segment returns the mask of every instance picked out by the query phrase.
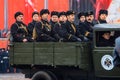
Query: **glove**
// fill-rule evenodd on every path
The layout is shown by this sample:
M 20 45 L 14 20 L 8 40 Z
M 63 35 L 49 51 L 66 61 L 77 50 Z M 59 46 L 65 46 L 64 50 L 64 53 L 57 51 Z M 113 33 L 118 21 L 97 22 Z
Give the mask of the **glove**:
M 83 41 L 79 38 L 73 35 L 72 35 L 70 39 L 70 41 L 75 42 L 80 42 Z
M 84 40 L 84 36 L 80 35 L 78 37 L 82 40 Z
M 65 39 L 61 38 L 60 37 L 59 42 L 63 42 L 63 40 Z
M 77 42 L 81 42 L 82 40 L 79 38 L 77 38 Z
M 52 37 L 46 34 L 43 35 L 45 36 L 42 36 L 44 40 L 45 41 L 49 41 L 56 42 L 56 40 Z
M 55 42 L 57 41 L 53 38 L 49 36 L 48 39 L 50 41 Z
M 88 41 L 90 40 L 86 37 L 84 37 L 84 41 Z

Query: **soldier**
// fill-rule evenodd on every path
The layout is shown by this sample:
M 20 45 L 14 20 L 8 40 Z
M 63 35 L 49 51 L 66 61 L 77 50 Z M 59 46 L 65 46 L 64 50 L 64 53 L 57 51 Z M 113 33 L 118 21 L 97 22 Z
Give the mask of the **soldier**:
M 39 18 L 39 13 L 36 11 L 32 13 L 32 23 L 31 21 L 28 25 L 28 29 L 30 37 L 33 38 L 33 30 L 37 21 L 38 23 L 40 19 Z
M 78 15 L 79 22 L 81 23 L 85 22 L 86 18 L 85 20 L 85 13 L 84 12 L 80 12 Z
M 37 35 L 36 41 L 39 41 L 37 42 L 41 41 L 45 42 L 52 41 L 52 42 L 56 40 L 52 37 L 53 32 L 52 34 L 52 28 L 48 21 L 48 16 L 50 13 L 48 9 L 42 9 L 40 12 L 41 21 L 35 24 L 37 25 L 35 27 Z
M 92 26 L 96 25 L 94 24 L 98 24 L 98 23 L 95 19 L 93 11 L 90 11 L 86 12 L 86 23 Z
M 97 46 L 100 47 L 109 47 L 107 46 L 112 47 L 114 43 L 113 38 L 111 35 L 111 32 L 109 31 L 103 31 L 99 33 L 101 34 L 99 35 L 100 37 L 98 42 L 96 43 L 98 43 Z
M 69 34 L 67 39 L 69 40 L 67 41 L 76 42 L 81 42 L 83 40 L 83 36 L 82 36 L 74 23 L 75 16 L 75 12 L 71 11 L 67 11 L 67 16 L 66 27 L 67 31 Z M 81 41 L 81 39 L 82 39 L 82 40 Z
M 79 23 L 77 26 L 81 34 L 83 34 L 84 33 L 82 29 L 82 27 L 86 26 L 85 23 L 85 19 L 86 21 L 85 17 L 85 13 L 84 12 L 80 12 L 78 15 Z M 84 36 L 84 41 L 88 41 L 88 38 Z
M 86 14 L 86 19 L 85 24 L 81 26 L 81 30 L 80 30 L 82 34 L 83 35 L 89 39 L 90 40 L 94 39 L 93 38 L 93 30 L 94 22 L 93 24 L 94 18 L 94 16 L 92 11 L 88 12 Z
M 64 12 L 60 12 L 58 18 L 59 16 L 59 22 L 55 24 L 54 28 L 53 29 L 55 39 L 60 42 L 64 41 L 65 42 L 66 41 L 66 37 L 68 33 L 67 32 L 66 28 L 64 27 L 66 27 L 65 24 L 67 19 L 66 14 L 66 12 L 62 11 Z
M 115 39 L 115 46 L 113 54 L 114 60 L 113 61 L 114 65 L 120 67 L 120 37 L 119 37 Z
M 58 14 L 60 14 L 56 11 L 52 11 L 51 14 L 51 15 L 50 23 L 53 29 L 54 25 L 58 22 Z
M 99 12 L 98 21 L 99 24 L 103 23 L 107 23 L 106 19 L 108 15 L 108 11 L 106 10 L 101 9 Z
M 23 22 L 23 13 L 21 12 L 16 12 L 14 16 L 14 17 L 16 21 L 16 22 L 12 24 L 11 29 L 11 34 L 13 38 L 13 42 L 24 42 L 33 41 L 29 36 L 27 27 Z
M 85 26 L 85 19 L 86 21 L 85 17 L 85 13 L 83 12 L 81 12 L 78 14 L 79 24 L 77 25 L 81 34 L 83 33 L 82 28 L 83 27 Z

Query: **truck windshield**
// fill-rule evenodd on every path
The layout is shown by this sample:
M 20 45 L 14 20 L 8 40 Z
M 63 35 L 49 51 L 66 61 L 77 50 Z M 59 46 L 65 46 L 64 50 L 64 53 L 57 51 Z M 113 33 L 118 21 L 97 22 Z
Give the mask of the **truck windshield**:
M 95 37 L 96 38 L 95 43 L 96 43 L 96 47 L 114 47 L 115 45 L 115 39 L 120 36 L 120 31 L 96 31 L 95 34 L 96 34 Z

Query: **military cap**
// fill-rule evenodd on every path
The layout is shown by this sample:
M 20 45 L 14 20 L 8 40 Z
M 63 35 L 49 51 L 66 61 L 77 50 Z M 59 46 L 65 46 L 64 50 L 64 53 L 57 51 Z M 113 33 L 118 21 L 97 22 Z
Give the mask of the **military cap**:
M 14 18 L 16 19 L 17 16 L 22 15 L 23 15 L 23 13 L 19 11 L 15 13 Z
M 66 17 L 66 12 L 63 11 L 59 13 L 58 17 L 62 16 L 60 15 L 65 15 Z
M 93 15 L 94 14 L 93 11 L 88 11 L 87 13 L 86 11 L 86 16 Z
M 78 14 L 78 18 L 79 20 L 81 16 L 85 16 L 85 13 L 83 12 L 81 12 Z
M 70 10 L 66 12 L 66 14 L 67 16 L 73 14 L 75 14 L 75 12 Z
M 52 11 L 51 13 L 51 17 L 54 15 L 58 16 L 59 13 L 56 11 Z
M 32 13 L 32 18 L 35 14 L 39 15 L 39 12 L 35 11 Z
M 46 13 L 50 14 L 49 10 L 47 9 L 42 9 L 40 12 L 40 16 Z
M 101 9 L 99 12 L 99 15 L 104 14 L 108 15 L 108 11 L 106 10 Z
M 103 31 L 99 33 L 101 33 L 101 35 L 102 35 L 106 33 L 112 33 L 109 31 Z

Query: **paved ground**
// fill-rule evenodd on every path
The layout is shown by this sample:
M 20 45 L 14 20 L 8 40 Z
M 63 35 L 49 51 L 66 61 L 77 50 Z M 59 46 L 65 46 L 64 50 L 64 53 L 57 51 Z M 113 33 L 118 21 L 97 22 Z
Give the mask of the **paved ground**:
M 27 79 L 29 78 L 25 79 L 24 76 L 24 74 L 18 73 L 9 73 L 7 74 L 0 74 L 0 80 L 30 80 L 32 79 Z

